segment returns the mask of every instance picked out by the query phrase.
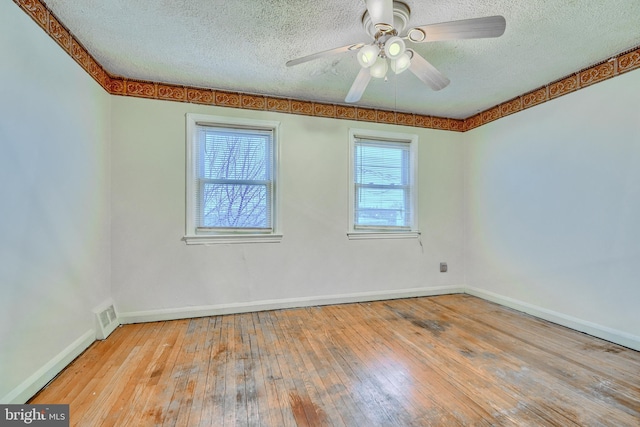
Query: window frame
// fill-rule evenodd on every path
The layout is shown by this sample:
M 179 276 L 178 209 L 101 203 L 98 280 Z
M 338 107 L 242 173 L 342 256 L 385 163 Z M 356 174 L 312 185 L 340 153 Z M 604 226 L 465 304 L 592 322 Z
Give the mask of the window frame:
M 183 238 L 186 244 L 215 244 L 238 243 L 276 243 L 281 241 L 282 237 L 279 218 L 280 207 L 279 174 L 279 153 L 280 122 L 200 114 L 186 113 L 186 121 L 185 214 L 185 234 Z M 197 179 L 199 155 L 198 150 L 198 126 L 207 126 L 246 130 L 267 131 L 272 132 L 272 161 L 271 226 L 270 230 L 250 229 L 209 229 L 201 227 L 197 223 L 198 198 L 200 191 Z
M 367 129 L 354 129 L 349 129 L 349 185 L 348 228 L 347 235 L 350 240 L 367 239 L 395 239 L 416 238 L 420 236 L 418 217 L 418 135 L 405 133 L 389 132 Z M 378 227 L 373 226 L 364 228 L 357 228 L 355 221 L 355 199 L 356 193 L 355 170 L 355 159 L 356 143 L 358 139 L 365 139 L 377 141 L 384 143 L 408 143 L 410 156 L 409 163 L 409 173 L 411 197 L 411 225 L 405 229 L 384 226 Z

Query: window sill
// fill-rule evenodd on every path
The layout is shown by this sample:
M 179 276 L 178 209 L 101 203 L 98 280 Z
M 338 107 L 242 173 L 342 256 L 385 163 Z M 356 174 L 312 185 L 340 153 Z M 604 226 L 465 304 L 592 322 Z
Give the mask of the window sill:
M 264 243 L 280 243 L 284 235 L 280 234 L 255 234 L 253 235 L 192 235 L 184 236 L 182 240 L 188 245 L 201 245 L 224 244 Z
M 420 237 L 420 231 L 409 231 L 407 232 L 351 232 L 347 233 L 349 240 L 355 240 L 378 239 L 415 239 Z

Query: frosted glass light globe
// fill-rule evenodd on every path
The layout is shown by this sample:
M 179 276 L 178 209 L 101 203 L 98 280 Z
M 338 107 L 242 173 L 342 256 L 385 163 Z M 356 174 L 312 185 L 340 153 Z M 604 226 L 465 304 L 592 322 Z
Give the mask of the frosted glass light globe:
M 368 45 L 362 48 L 361 48 L 357 55 L 357 59 L 362 67 L 366 68 L 370 67 L 375 63 L 379 53 L 379 48 L 375 45 Z
M 399 74 L 409 68 L 411 64 L 411 60 L 409 54 L 406 52 L 400 56 L 396 59 L 391 61 L 391 69 L 396 73 L 394 74 Z
M 370 71 L 371 76 L 377 78 L 381 78 L 385 77 L 386 73 L 387 73 L 388 67 L 386 59 L 379 56 L 375 63 L 371 66 Z
M 387 58 L 392 59 L 396 59 L 405 53 L 405 45 L 404 40 L 397 36 L 393 36 L 388 39 L 385 43 L 384 51 Z

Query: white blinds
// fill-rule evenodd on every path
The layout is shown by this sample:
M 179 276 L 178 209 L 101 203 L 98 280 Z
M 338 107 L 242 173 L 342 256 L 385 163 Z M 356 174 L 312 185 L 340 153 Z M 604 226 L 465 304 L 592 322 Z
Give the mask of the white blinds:
M 244 231 L 258 231 L 271 232 L 273 228 L 272 214 L 273 206 L 273 177 L 274 157 L 273 130 L 238 129 L 203 125 L 197 125 L 197 145 L 196 186 L 197 190 L 196 211 L 196 226 L 200 229 L 228 229 Z
M 411 147 L 409 142 L 398 142 L 380 141 L 371 139 L 355 138 L 354 143 L 354 229 L 390 229 L 407 230 L 412 228 L 413 218 L 411 156 Z

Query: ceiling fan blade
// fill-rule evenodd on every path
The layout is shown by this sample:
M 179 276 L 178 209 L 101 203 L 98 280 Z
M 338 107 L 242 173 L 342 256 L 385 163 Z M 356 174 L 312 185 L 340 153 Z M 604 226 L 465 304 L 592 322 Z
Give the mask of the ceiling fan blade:
M 371 78 L 370 69 L 362 67 L 351 87 L 344 101 L 351 104 L 360 100 Z
M 349 45 L 331 49 L 319 52 L 309 55 L 295 59 L 286 62 L 286 66 L 289 67 L 324 57 L 347 52 L 357 50 L 361 48 L 366 44 L 363 43 L 358 43 Z
M 451 81 L 441 73 L 425 59 L 416 52 L 412 50 L 409 50 L 412 54 L 409 70 L 432 89 L 437 91 L 447 86 Z
M 383 23 L 385 27 L 393 27 L 394 22 L 393 9 L 393 0 L 366 0 L 366 6 L 372 23 L 376 26 Z
M 409 30 L 408 35 L 409 40 L 415 42 L 426 42 L 465 39 L 499 37 L 504 33 L 506 26 L 506 19 L 502 16 L 491 16 L 486 17 L 432 24 L 415 27 Z

